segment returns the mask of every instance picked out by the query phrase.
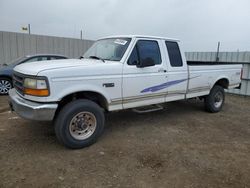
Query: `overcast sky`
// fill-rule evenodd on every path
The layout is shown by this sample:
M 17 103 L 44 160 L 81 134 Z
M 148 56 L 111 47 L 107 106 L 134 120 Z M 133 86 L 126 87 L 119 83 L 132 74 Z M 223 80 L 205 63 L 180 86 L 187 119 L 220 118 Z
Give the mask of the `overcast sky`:
M 31 23 L 31 33 L 36 34 L 49 35 L 67 37 L 79 38 L 81 28 L 83 31 L 84 38 L 95 40 L 104 36 L 118 34 L 142 34 L 177 38 L 181 40 L 185 51 L 216 51 L 217 41 L 221 41 L 221 51 L 243 51 L 250 50 L 250 0 L 0 0 L 0 30 L 22 32 L 21 27 Z

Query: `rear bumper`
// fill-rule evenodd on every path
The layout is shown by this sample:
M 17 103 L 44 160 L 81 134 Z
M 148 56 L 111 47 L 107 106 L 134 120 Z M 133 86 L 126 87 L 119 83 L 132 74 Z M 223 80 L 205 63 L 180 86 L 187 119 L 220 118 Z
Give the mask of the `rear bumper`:
M 20 116 L 26 119 L 32 120 L 43 121 L 49 121 L 53 120 L 58 104 L 54 103 L 47 103 L 49 104 L 43 103 L 38 103 L 27 100 L 22 98 L 17 94 L 15 89 L 11 89 L 9 92 L 9 104 L 12 110 L 14 111 Z
M 232 89 L 236 88 L 240 86 L 240 83 L 237 83 L 239 84 L 229 85 L 228 89 Z

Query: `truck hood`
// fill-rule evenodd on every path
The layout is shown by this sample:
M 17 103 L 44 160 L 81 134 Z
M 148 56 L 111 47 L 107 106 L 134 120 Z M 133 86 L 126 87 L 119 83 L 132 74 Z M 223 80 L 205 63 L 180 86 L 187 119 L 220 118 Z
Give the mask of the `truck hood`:
M 92 66 L 94 65 L 101 64 L 105 63 L 100 60 L 90 59 L 67 59 L 63 60 L 56 60 L 42 61 L 29 63 L 25 63 L 17 66 L 14 68 L 14 71 L 24 74 L 29 75 L 38 75 L 38 73 L 43 71 L 56 69 L 60 69 L 74 67 Z

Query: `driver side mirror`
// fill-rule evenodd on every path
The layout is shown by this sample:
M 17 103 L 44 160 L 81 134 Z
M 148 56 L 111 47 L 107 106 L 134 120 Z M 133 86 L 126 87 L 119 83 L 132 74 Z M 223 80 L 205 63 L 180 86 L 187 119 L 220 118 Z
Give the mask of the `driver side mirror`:
M 142 60 L 142 61 L 137 63 L 137 67 L 140 68 L 148 67 L 156 65 L 155 64 L 155 63 L 153 59 L 149 57 L 147 57 L 147 58 Z

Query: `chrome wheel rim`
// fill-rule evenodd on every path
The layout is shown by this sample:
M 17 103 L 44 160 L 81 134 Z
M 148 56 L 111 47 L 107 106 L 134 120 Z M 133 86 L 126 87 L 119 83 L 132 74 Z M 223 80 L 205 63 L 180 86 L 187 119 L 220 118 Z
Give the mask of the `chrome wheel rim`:
M 10 81 L 6 80 L 0 80 L 0 94 L 8 94 L 8 92 L 11 88 L 11 85 Z
M 216 108 L 220 108 L 223 102 L 223 93 L 219 92 L 215 94 L 214 99 L 214 105 Z
M 96 118 L 94 114 L 90 112 L 81 112 L 74 116 L 70 122 L 69 127 L 70 135 L 77 140 L 84 140 L 88 138 L 94 133 L 96 128 L 97 122 Z

